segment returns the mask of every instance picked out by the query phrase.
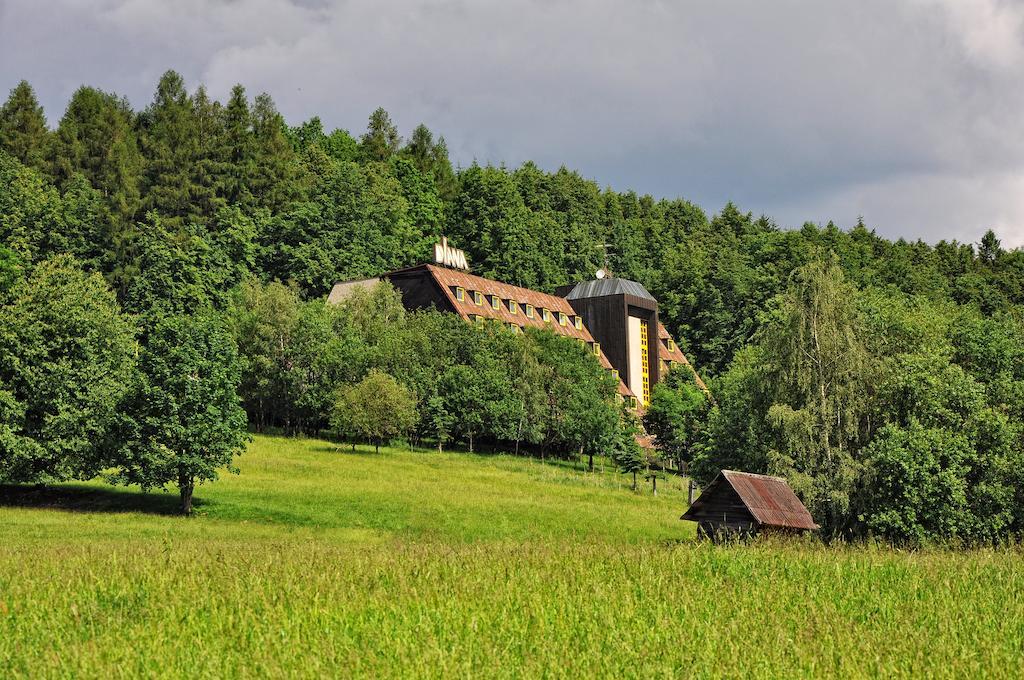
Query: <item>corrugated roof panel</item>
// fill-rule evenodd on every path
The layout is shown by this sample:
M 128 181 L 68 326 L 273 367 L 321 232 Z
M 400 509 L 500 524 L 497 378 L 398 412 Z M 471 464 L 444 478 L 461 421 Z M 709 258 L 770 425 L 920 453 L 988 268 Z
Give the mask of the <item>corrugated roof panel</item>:
M 721 474 L 734 489 L 748 509 L 761 524 L 767 526 L 813 530 L 819 528 L 808 511 L 785 480 L 781 478 L 727 470 L 722 470 Z
M 646 299 L 656 302 L 655 298 L 651 295 L 643 285 L 637 282 L 625 279 L 615 278 L 607 278 L 603 279 L 596 279 L 579 283 L 565 297 L 570 300 L 624 294 Z

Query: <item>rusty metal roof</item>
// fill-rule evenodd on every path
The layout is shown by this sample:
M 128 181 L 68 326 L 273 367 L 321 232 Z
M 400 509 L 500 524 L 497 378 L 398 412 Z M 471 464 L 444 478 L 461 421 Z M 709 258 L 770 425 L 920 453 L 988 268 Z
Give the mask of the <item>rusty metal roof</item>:
M 713 489 L 724 480 L 735 491 L 746 508 L 762 526 L 814 530 L 820 528 L 784 478 L 727 470 L 722 470 L 720 474 L 707 488 L 681 519 L 691 519 L 690 513 L 700 506 L 705 493 L 713 493 Z

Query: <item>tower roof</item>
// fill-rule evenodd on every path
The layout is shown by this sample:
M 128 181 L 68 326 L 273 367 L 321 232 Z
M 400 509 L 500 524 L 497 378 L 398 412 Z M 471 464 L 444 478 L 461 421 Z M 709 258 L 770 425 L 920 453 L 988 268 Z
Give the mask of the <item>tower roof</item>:
M 617 295 L 629 295 L 656 302 L 654 298 L 642 284 L 631 280 L 618 278 L 606 278 L 602 279 L 595 279 L 578 283 L 564 296 L 569 300 Z

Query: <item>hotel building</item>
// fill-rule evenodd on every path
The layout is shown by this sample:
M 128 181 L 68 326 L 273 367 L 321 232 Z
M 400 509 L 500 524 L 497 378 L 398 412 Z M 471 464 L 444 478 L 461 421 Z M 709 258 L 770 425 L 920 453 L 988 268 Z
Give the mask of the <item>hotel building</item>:
M 431 308 L 459 315 L 468 322 L 497 321 L 516 333 L 527 327 L 545 328 L 574 339 L 593 353 L 602 366 L 618 379 L 618 392 L 634 409 L 641 410 L 649 403 L 652 388 L 673 366 L 682 366 L 693 373 L 699 387 L 707 389 L 659 319 L 657 301 L 640 283 L 624 279 L 603 277 L 560 288 L 555 296 L 469 274 L 463 252 L 450 248 L 443 239 L 435 248 L 435 264 L 424 264 L 395 271 L 376 277 L 337 283 L 327 301 L 336 303 L 346 298 L 355 287 L 370 285 L 382 280 L 388 281 L 401 293 L 404 306 L 409 310 Z

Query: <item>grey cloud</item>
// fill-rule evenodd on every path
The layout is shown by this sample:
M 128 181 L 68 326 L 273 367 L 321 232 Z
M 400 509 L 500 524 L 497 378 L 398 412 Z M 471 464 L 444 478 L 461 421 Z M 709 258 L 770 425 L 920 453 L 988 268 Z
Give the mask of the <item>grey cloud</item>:
M 1024 69 L 1024 7 L 999 0 L 848 0 L 841 2 L 726 0 L 722 2 L 612 2 L 608 0 L 375 2 L 371 0 L 177 0 L 59 0 L 50 3 L 0 0 L 0 87 L 11 87 L 23 76 L 35 85 L 54 124 L 75 86 L 84 82 L 126 94 L 136 106 L 146 105 L 161 71 L 173 67 L 222 98 L 236 81 L 270 94 L 293 123 L 317 114 L 328 124 L 360 132 L 371 109 L 383 104 L 406 132 L 421 121 L 446 136 L 456 161 L 519 163 L 530 158 L 551 169 L 562 163 L 615 188 L 689 198 L 714 213 L 728 199 L 790 227 L 811 220 L 851 225 L 858 215 L 889 237 L 976 240 L 989 225 L 1012 245 L 1024 245 L 1024 123 L 1020 82 Z

